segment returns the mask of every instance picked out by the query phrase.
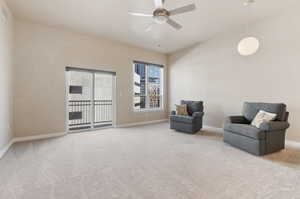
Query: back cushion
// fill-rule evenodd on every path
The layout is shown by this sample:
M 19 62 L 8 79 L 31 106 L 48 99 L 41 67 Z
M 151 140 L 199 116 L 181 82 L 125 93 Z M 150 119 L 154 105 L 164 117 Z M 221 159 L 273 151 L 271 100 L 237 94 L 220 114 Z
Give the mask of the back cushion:
M 186 116 L 188 115 L 187 109 L 187 105 L 185 104 L 183 105 L 176 105 L 176 111 L 177 115 L 181 115 Z
M 282 103 L 257 103 L 245 102 L 244 104 L 243 111 L 243 115 L 247 120 L 252 121 L 260 110 L 262 110 L 268 112 L 277 114 L 276 119 L 274 120 L 280 121 L 284 121 L 286 113 L 286 105 Z
M 203 112 L 203 102 L 201 101 L 185 101 L 183 100 L 182 99 L 181 104 L 186 104 L 187 106 L 187 111 L 190 116 L 192 116 L 194 112 Z

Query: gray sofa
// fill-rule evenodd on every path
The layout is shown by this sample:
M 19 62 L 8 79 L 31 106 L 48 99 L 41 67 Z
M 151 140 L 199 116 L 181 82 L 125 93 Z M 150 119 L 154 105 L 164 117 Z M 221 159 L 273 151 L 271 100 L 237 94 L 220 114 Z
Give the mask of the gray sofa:
M 253 154 L 258 155 L 263 155 L 279 151 L 285 148 L 285 139 L 286 131 L 289 127 L 288 118 L 289 114 L 286 110 L 286 105 L 281 103 L 276 104 L 266 103 L 254 103 L 246 102 L 244 104 L 242 116 L 234 116 L 228 117 L 225 123 L 224 128 L 224 142 Z M 259 110 L 263 110 L 269 112 L 277 114 L 275 121 L 263 123 L 259 129 L 251 125 L 250 126 L 251 122 L 259 111 Z
M 187 108 L 188 116 L 176 115 L 176 111 L 172 111 L 171 113 L 170 120 L 170 128 L 179 131 L 189 133 L 196 133 L 202 129 L 202 124 L 204 112 L 203 114 L 203 102 L 201 101 L 186 101 L 182 100 L 181 103 L 182 105 L 186 104 Z

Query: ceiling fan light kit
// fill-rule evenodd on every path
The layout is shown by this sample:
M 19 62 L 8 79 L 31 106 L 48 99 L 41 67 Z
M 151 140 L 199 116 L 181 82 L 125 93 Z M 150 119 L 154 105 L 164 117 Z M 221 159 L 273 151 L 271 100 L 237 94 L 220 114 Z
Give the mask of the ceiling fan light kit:
M 170 14 L 169 13 L 166 9 L 160 8 L 156 9 L 153 13 L 153 17 L 155 22 L 159 24 L 161 24 L 166 23 L 169 18 Z
M 146 30 L 147 31 L 151 30 L 152 26 L 155 24 L 160 24 L 158 25 L 164 24 L 168 24 L 174 28 L 174 29 L 179 30 L 183 27 L 178 23 L 169 17 L 172 16 L 177 15 L 192 11 L 196 9 L 196 8 L 195 4 L 192 4 L 188 5 L 178 8 L 171 10 L 170 11 L 164 8 L 164 6 L 165 0 L 154 0 L 154 3 L 156 8 L 153 12 L 153 14 L 149 14 L 139 13 L 129 12 L 130 15 L 148 17 L 153 17 L 154 24 L 153 22 Z

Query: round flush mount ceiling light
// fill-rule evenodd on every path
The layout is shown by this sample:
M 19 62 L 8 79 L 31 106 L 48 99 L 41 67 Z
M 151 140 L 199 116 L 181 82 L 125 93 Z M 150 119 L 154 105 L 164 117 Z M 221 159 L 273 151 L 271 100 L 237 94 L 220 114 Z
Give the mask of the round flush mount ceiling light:
M 247 56 L 255 54 L 258 51 L 260 44 L 258 39 L 254 37 L 248 37 L 241 40 L 238 45 L 238 50 L 239 54 L 243 56 Z
M 238 50 L 239 54 L 243 56 L 247 56 L 255 54 L 258 50 L 260 46 L 260 44 L 259 40 L 255 37 L 245 37 L 239 42 L 238 46 Z M 248 7 L 249 13 L 250 11 L 250 7 L 251 9 L 253 5 L 255 1 L 256 0 L 247 0 L 244 2 L 244 6 Z M 248 26 L 247 29 L 249 29 Z M 248 30 L 245 31 L 248 32 Z
M 153 17 L 155 22 L 158 24 L 163 24 L 167 22 L 168 18 L 164 16 L 155 16 Z

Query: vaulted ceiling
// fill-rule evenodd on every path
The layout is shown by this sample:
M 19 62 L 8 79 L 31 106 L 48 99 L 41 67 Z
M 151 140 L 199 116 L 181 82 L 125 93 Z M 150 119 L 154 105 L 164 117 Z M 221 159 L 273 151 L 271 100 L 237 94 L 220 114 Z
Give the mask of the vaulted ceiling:
M 137 12 L 152 13 L 154 9 L 154 0 L 52 0 L 8 0 L 7 2 L 16 17 L 20 19 L 53 26 L 64 27 L 76 31 L 107 37 L 141 47 L 154 50 L 165 53 L 169 53 L 196 43 L 205 41 L 216 34 L 225 30 L 267 17 L 276 15 L 289 8 L 300 5 L 299 1 L 295 0 L 258 0 L 253 7 L 251 13 L 243 4 L 243 0 L 166 0 L 165 7 L 169 9 L 176 8 L 191 3 L 195 3 L 197 7 L 196 11 L 181 15 L 172 17 L 184 27 L 180 31 L 176 31 L 166 24 L 154 26 L 152 30 L 148 32 L 145 31 L 146 27 L 152 22 L 152 18 L 131 16 L 127 14 L 130 11 Z

